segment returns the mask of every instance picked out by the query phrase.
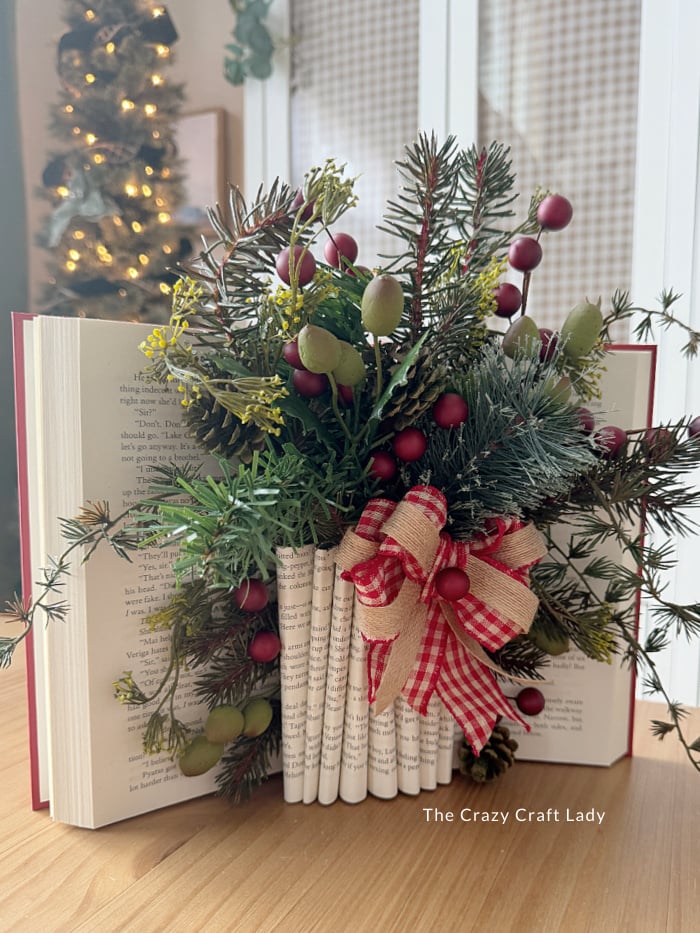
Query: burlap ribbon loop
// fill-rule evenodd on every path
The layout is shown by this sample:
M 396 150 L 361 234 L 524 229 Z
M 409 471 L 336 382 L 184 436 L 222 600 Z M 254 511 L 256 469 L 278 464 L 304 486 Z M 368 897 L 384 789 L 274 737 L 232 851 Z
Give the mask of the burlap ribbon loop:
M 477 753 L 486 741 L 499 714 L 523 722 L 507 702 L 490 672 L 503 673 L 488 657 L 484 649 L 493 651 L 530 627 L 538 602 L 529 588 L 528 569 L 545 555 L 545 543 L 536 529 L 513 518 L 498 519 L 489 533 L 469 542 L 455 541 L 443 529 L 447 519 L 446 501 L 440 491 L 431 486 L 415 486 L 399 504 L 387 499 L 370 500 L 356 528 L 347 532 L 339 548 L 337 561 L 356 588 L 358 621 L 368 647 L 369 698 L 378 712 L 385 708 L 401 693 L 413 708 L 425 716 L 432 693 L 436 692 L 457 720 Z M 447 601 L 441 597 L 434 583 L 439 572 L 446 567 L 457 567 L 469 575 L 469 592 L 459 600 Z

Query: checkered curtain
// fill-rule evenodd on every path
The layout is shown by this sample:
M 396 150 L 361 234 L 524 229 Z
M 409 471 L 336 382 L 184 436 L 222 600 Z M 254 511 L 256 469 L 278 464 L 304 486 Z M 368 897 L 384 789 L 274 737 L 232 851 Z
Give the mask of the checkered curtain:
M 530 194 L 538 185 L 566 195 L 574 205 L 574 220 L 566 231 L 545 236 L 543 262 L 532 278 L 529 309 L 540 326 L 558 326 L 569 309 L 586 296 L 594 300 L 602 295 L 604 306 L 616 288 L 629 289 L 631 276 L 641 0 L 558 0 L 481 0 L 479 7 L 479 143 L 498 139 L 510 145 L 521 197 L 520 214 L 526 210 Z
M 394 161 L 402 157 L 403 147 L 417 136 L 418 87 L 417 82 L 419 0 L 402 0 L 401 4 L 361 0 L 341 5 L 322 0 L 294 0 L 292 7 L 292 181 L 300 184 L 305 171 L 331 157 L 347 164 L 347 174 L 361 176 L 355 185 L 360 204 L 338 223 L 337 232 L 347 232 L 357 239 L 359 246 L 358 264 L 373 266 L 392 238 L 376 230 L 388 199 L 395 196 L 398 187 Z

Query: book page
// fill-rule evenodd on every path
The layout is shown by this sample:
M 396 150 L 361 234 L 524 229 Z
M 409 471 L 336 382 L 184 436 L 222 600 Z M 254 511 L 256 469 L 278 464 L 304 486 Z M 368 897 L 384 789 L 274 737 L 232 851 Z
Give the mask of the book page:
M 368 727 L 368 791 L 374 796 L 387 799 L 397 796 L 398 790 L 396 730 L 393 705 L 376 715 L 370 709 Z
M 420 774 L 420 715 L 411 708 L 403 696 L 399 696 L 394 702 L 397 750 L 397 779 L 398 789 L 405 794 L 417 795 L 421 791 Z
M 331 632 L 336 548 L 331 549 L 316 549 L 314 558 L 313 581 L 313 593 L 308 668 L 308 689 L 306 713 L 306 726 L 304 759 L 305 763 L 303 790 L 303 803 L 310 803 L 317 800 L 321 762 L 323 723 L 325 704 L 329 641 Z
M 340 775 L 339 796 L 347 803 L 357 803 L 364 799 L 367 794 L 368 752 L 368 716 L 369 712 L 366 661 L 367 650 L 358 625 L 353 622 L 351 637 L 344 724 Z
M 538 686 L 545 698 L 545 708 L 538 716 L 524 717 L 531 727 L 529 734 L 518 723 L 508 722 L 508 727 L 518 744 L 517 758 L 607 766 L 630 751 L 631 719 L 633 707 L 633 680 L 631 672 L 614 657 L 611 664 L 595 662 L 573 647 L 563 655 L 551 658 L 550 666 L 542 671 L 548 682 Z M 626 430 L 647 428 L 651 420 L 651 391 L 654 359 L 653 348 L 632 348 L 613 348 L 608 358 L 601 382 L 602 399 L 588 406 L 596 413 L 596 427 L 612 423 Z M 620 562 L 620 549 L 614 541 L 608 540 L 598 547 L 596 555 Z M 566 545 L 575 525 L 562 523 L 556 529 L 556 539 Z M 519 689 L 512 688 L 504 691 L 514 698 Z M 639 530 L 630 528 L 633 535 Z
M 337 799 L 339 790 L 346 694 L 354 600 L 354 587 L 352 583 L 341 578 L 341 569 L 336 566 L 329 646 L 322 739 L 322 749 L 318 793 L 318 802 L 328 806 Z
M 113 683 L 127 669 L 145 691 L 154 688 L 168 663 L 169 633 L 151 631 L 145 617 L 166 603 L 174 587 L 170 566 L 173 554 L 157 548 L 143 549 L 129 563 L 101 545 L 83 565 L 74 554 L 65 594 L 71 610 L 65 624 L 46 627 L 47 640 L 52 814 L 57 820 L 95 827 L 214 790 L 214 774 L 185 778 L 167 754 L 146 758 L 142 748 L 142 732 L 151 707 L 124 707 L 115 700 Z M 151 330 L 150 326 L 76 319 L 37 318 L 36 365 L 41 374 L 42 429 L 45 449 L 54 453 L 44 463 L 46 549 L 55 556 L 66 549 L 57 518 L 75 516 L 86 502 L 108 501 L 113 516 L 148 492 L 151 464 L 200 462 L 201 452 L 185 435 L 176 392 L 149 382 L 142 372 L 145 359 L 137 346 Z M 198 729 L 208 710 L 193 694 L 194 675 L 187 675 L 176 705 L 182 720 Z
M 451 784 L 456 741 L 455 734 L 456 722 L 444 703 L 440 702 L 437 765 L 436 779 L 438 784 Z
M 434 790 L 437 786 L 437 768 L 440 728 L 440 709 L 441 703 L 436 693 L 431 696 L 426 715 L 420 717 L 420 784 L 422 790 Z
M 280 678 L 282 717 L 283 780 L 285 802 L 291 803 L 303 801 L 305 760 L 305 737 L 307 708 L 308 674 L 314 570 L 314 545 L 308 545 L 301 548 L 278 548 L 276 552 L 279 562 L 277 569 L 277 593 L 281 647 L 280 660 Z

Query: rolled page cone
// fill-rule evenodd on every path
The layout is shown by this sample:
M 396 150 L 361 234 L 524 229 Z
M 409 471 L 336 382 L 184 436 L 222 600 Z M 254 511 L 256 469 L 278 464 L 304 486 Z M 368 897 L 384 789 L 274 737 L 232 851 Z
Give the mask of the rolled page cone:
M 342 800 L 348 803 L 357 803 L 364 799 L 367 794 L 368 752 L 368 714 L 369 710 L 367 696 L 366 647 L 358 625 L 353 624 L 351 637 L 342 749 L 339 794 Z
M 455 736 L 455 721 L 451 714 L 444 704 L 440 701 L 439 720 L 439 730 L 437 764 L 437 784 L 451 784 L 454 762 Z
M 314 556 L 313 593 L 309 651 L 305 746 L 305 764 L 303 788 L 303 803 L 311 803 L 317 799 L 320 773 L 330 631 L 331 632 L 336 549 L 317 549 Z
M 370 709 L 368 728 L 368 791 L 374 796 L 386 799 L 394 798 L 398 794 L 396 732 L 394 710 L 392 705 L 380 714 L 374 714 Z
M 354 587 L 352 583 L 341 578 L 340 568 L 336 568 L 333 598 L 331 630 L 328 649 L 328 658 L 322 740 L 322 748 L 318 792 L 318 801 L 326 806 L 338 799 L 347 683 L 354 599 Z
M 305 759 L 305 739 L 309 651 L 313 589 L 314 545 L 298 548 L 278 548 L 277 589 L 281 647 L 280 660 L 280 676 L 282 719 L 283 785 L 284 800 L 289 803 L 300 802 L 303 798 Z
M 418 795 L 421 789 L 420 776 L 420 716 L 409 705 L 401 695 L 394 701 L 394 709 L 396 729 L 397 755 L 397 778 L 398 788 L 403 794 Z
M 421 790 L 434 790 L 437 786 L 437 762 L 439 741 L 440 719 L 440 701 L 436 694 L 433 694 L 429 702 L 427 714 L 420 719 L 420 776 Z

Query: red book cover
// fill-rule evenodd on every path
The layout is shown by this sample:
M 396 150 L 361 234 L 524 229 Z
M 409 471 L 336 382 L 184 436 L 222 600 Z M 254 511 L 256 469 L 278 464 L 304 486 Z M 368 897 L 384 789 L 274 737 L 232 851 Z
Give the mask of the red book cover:
M 24 323 L 36 315 L 16 312 L 12 314 L 14 381 L 19 520 L 22 595 L 26 599 L 31 596 L 33 580 L 31 561 L 30 527 L 27 448 L 28 448 L 26 382 Z M 36 667 L 33 636 L 31 632 L 25 640 L 26 657 L 28 712 L 31 780 L 31 796 L 33 809 L 48 808 L 48 800 L 43 798 L 40 775 L 40 754 L 37 723 Z

